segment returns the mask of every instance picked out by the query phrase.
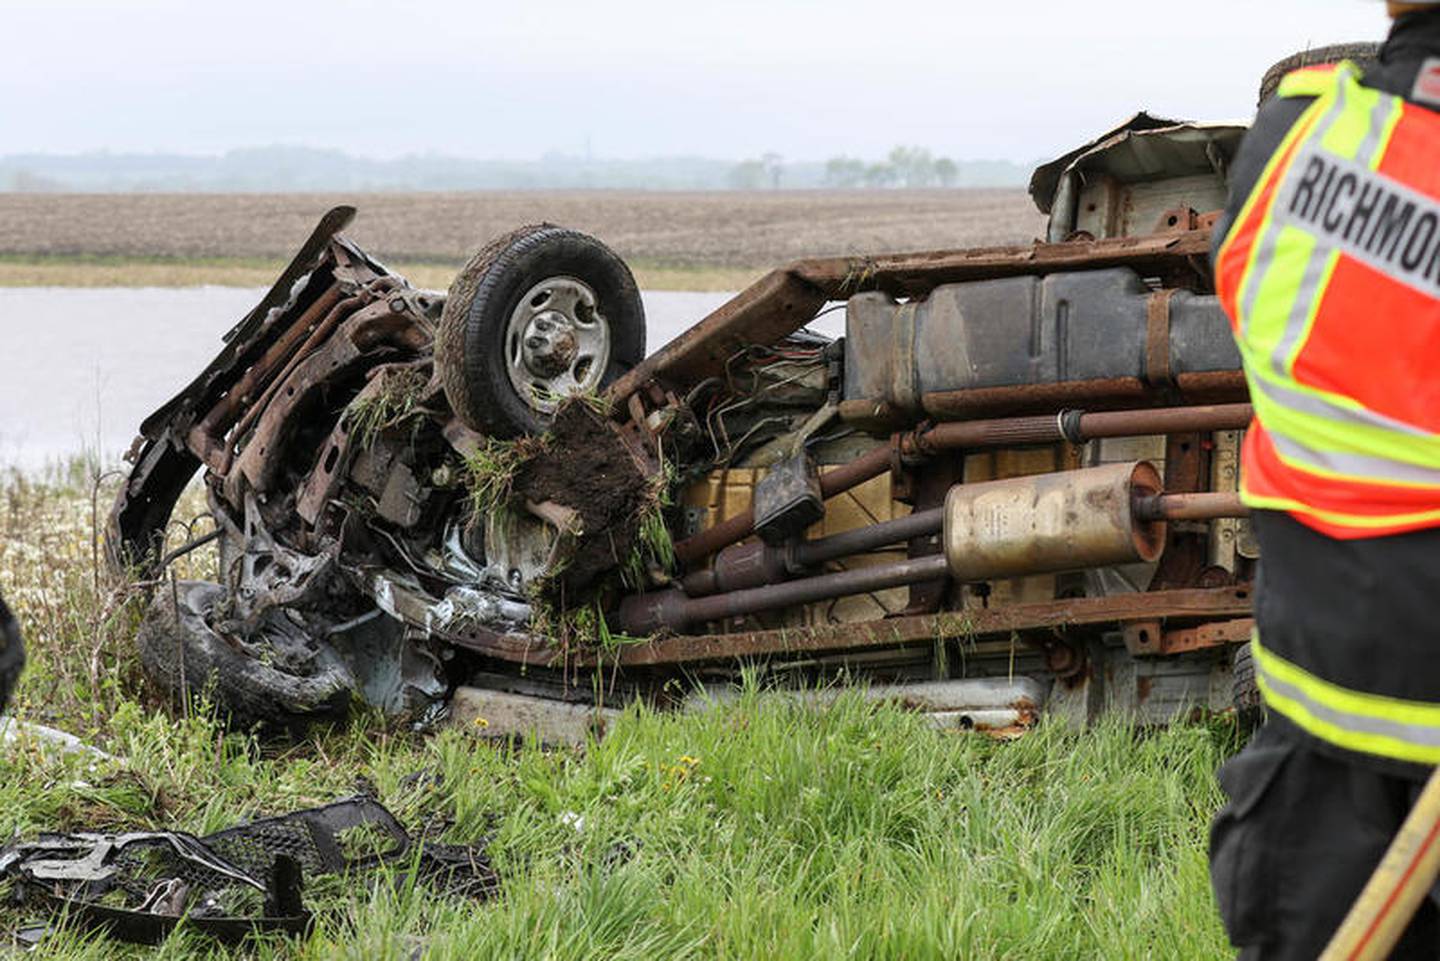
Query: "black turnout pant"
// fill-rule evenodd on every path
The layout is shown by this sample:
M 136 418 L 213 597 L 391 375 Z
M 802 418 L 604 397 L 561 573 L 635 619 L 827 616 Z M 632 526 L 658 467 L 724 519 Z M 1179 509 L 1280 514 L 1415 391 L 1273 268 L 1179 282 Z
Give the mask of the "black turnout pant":
M 1212 822 L 1210 852 L 1212 882 L 1223 921 L 1242 961 L 1315 961 L 1371 875 L 1424 785 L 1413 775 L 1391 774 L 1320 751 L 1292 726 L 1272 719 L 1241 753 L 1222 766 L 1217 777 L 1229 801 Z M 1440 959 L 1440 901 L 1433 890 L 1404 934 L 1391 958 Z

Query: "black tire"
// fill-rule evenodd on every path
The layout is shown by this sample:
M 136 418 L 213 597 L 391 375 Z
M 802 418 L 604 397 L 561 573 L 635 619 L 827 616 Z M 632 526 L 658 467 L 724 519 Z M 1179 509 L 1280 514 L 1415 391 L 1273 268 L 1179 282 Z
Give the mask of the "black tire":
M 1256 682 L 1254 663 L 1249 642 L 1234 648 L 1232 664 L 1232 701 L 1237 718 L 1244 727 L 1251 728 L 1257 727 L 1264 721 L 1264 710 L 1263 697 Z
M 634 279 L 626 264 L 603 243 L 585 234 L 546 223 L 524 227 L 489 242 L 462 270 L 451 285 L 443 313 L 436 348 L 436 367 L 451 407 L 464 424 L 490 436 L 506 438 L 543 432 L 551 417 L 532 406 L 514 387 L 507 372 L 504 344 L 508 323 L 522 296 L 536 284 L 556 275 L 575 278 L 592 287 L 610 328 L 610 357 L 599 386 L 607 385 L 644 359 L 646 337 L 643 305 Z
M 173 592 L 169 585 L 160 586 L 139 628 L 137 639 L 143 669 L 149 678 L 178 704 L 187 689 L 192 699 L 208 694 L 233 726 L 302 733 L 314 723 L 342 721 L 348 712 L 355 684 L 352 675 L 329 649 L 321 645 L 309 670 L 295 674 L 245 654 L 210 627 L 209 618 L 226 591 L 222 586 L 210 582 L 180 581 Z M 300 630 L 277 613 L 265 629 L 292 642 Z M 185 682 L 181 683 L 181 661 Z
M 1260 84 L 1258 104 L 1263 105 L 1273 94 L 1286 74 L 1305 67 L 1351 60 L 1356 62 L 1363 68 L 1367 68 L 1378 60 L 1380 45 L 1372 42 L 1352 42 L 1318 47 L 1292 55 L 1276 63 L 1265 74 Z

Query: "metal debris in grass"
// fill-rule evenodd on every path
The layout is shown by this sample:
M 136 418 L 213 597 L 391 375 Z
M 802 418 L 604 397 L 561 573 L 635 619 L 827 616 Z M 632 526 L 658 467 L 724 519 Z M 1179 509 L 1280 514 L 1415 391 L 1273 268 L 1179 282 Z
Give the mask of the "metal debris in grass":
M 176 830 L 48 835 L 0 848 L 0 877 L 13 881 L 15 900 L 65 914 L 77 925 L 135 943 L 157 944 L 182 925 L 231 944 L 257 932 L 306 933 L 314 918 L 301 897 L 305 879 L 395 869 L 453 895 L 484 899 L 498 891 L 499 878 L 482 847 L 445 844 L 409 834 L 386 808 L 371 797 L 359 796 L 321 807 L 255 821 L 199 838 Z

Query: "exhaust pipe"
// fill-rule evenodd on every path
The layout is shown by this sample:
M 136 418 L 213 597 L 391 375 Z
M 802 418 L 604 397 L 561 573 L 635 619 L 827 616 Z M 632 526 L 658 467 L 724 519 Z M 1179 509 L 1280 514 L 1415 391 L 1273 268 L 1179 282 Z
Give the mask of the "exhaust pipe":
M 1229 494 L 1195 507 L 1182 495 L 1163 495 L 1159 472 L 1146 461 L 953 487 L 939 515 L 931 511 L 915 523 L 890 522 L 861 530 L 875 532 L 848 539 L 843 546 L 882 546 L 882 537 L 917 536 L 928 525 L 943 532 L 944 554 L 704 596 L 692 598 L 679 588 L 628 597 L 621 603 L 619 621 L 626 634 L 644 635 L 840 597 L 950 577 L 966 582 L 1155 561 L 1162 553 L 1166 537 L 1165 511 L 1241 509 Z M 777 578 L 787 570 L 783 548 L 771 548 L 773 558 L 761 547 L 746 548 L 744 562 L 731 571 L 685 580 L 696 589 L 744 582 L 741 576 Z M 813 558 L 830 553 L 835 542 L 816 552 L 816 542 L 798 554 Z

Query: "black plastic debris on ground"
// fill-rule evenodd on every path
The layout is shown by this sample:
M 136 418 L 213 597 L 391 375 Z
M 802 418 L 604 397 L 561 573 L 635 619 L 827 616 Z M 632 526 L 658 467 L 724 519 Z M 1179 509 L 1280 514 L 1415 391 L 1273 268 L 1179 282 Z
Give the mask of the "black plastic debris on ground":
M 500 879 L 479 847 L 443 844 L 412 837 L 382 804 L 364 795 L 321 807 L 260 820 L 201 837 L 170 831 L 99 834 L 44 835 L 32 842 L 17 843 L 0 850 L 0 876 L 15 880 L 16 897 L 66 911 L 75 923 L 134 943 L 157 944 L 183 922 L 219 940 L 234 943 L 255 932 L 305 933 L 313 920 L 301 897 L 304 879 L 329 874 L 352 874 L 393 865 L 446 892 L 482 900 L 497 892 Z

